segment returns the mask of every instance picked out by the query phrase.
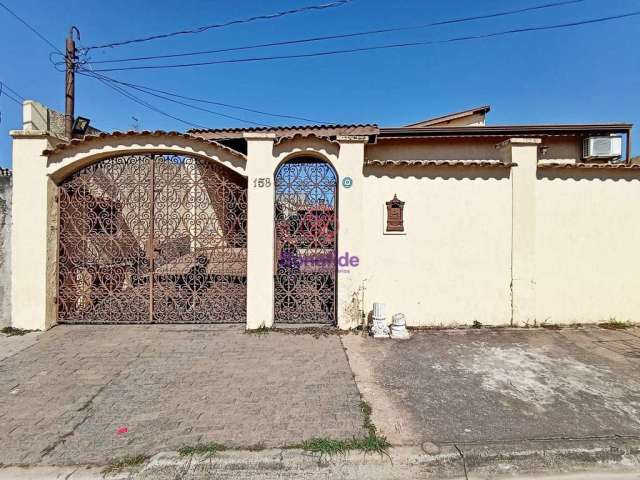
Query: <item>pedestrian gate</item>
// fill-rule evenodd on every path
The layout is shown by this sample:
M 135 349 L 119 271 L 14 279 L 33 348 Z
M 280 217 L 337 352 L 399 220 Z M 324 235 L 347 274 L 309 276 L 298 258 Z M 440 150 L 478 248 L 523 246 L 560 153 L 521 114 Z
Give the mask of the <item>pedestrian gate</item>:
M 275 245 L 274 318 L 277 323 L 335 323 L 336 284 L 337 226 L 336 208 L 337 202 L 337 176 L 331 165 L 311 157 L 299 157 L 285 163 L 277 170 L 275 178 Z

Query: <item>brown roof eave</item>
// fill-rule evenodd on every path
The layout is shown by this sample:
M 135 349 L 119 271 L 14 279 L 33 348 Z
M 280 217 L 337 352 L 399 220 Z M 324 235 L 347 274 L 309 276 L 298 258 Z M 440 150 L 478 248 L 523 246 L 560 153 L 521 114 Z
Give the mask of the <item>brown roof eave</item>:
M 617 133 L 626 134 L 631 131 L 633 124 L 623 123 L 616 123 L 612 124 L 593 124 L 571 125 L 531 125 L 452 127 L 439 127 L 409 128 L 404 127 L 380 128 L 379 138 L 400 138 L 423 137 L 448 135 L 463 136 L 498 136 L 502 135 L 507 136 L 520 135 L 524 136 L 539 135 L 552 135 L 567 134 L 571 135 L 584 134 L 606 134 Z

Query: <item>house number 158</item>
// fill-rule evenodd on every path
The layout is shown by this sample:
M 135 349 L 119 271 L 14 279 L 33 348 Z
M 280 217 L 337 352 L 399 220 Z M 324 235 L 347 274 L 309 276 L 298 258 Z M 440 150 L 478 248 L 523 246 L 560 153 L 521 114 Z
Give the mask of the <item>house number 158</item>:
M 261 178 L 257 178 L 253 180 L 253 184 L 254 188 L 264 188 L 271 187 L 271 179 L 268 177 L 263 177 Z

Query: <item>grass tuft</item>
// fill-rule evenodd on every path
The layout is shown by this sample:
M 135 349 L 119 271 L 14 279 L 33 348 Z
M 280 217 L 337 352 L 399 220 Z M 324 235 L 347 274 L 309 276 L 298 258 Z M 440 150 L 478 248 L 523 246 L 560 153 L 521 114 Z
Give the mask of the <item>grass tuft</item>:
M 388 452 L 389 447 L 391 446 L 386 437 L 377 435 L 370 435 L 363 438 L 355 438 L 350 441 L 350 449 L 362 451 L 366 453 L 377 453 L 381 455 L 389 455 Z
M 372 409 L 368 402 L 362 400 L 359 405 L 361 412 L 363 416 L 363 425 L 365 429 L 370 437 L 375 437 L 377 434 L 377 428 L 373 423 L 371 419 Z
M 359 407 L 363 416 L 363 425 L 368 435 L 364 437 L 355 437 L 349 440 L 339 440 L 327 438 L 315 438 L 305 441 L 301 444 L 292 446 L 289 448 L 299 448 L 308 452 L 320 454 L 320 457 L 346 453 L 353 450 L 361 451 L 365 453 L 377 453 L 381 455 L 389 456 L 388 450 L 391 445 L 385 437 L 377 434 L 377 429 L 371 419 L 372 409 L 368 402 L 363 400 L 359 403 Z
M 143 464 L 147 459 L 147 457 L 143 455 L 138 455 L 134 456 L 127 456 L 117 459 L 112 460 L 110 464 L 101 471 L 104 476 L 117 474 L 125 470 L 131 470 L 136 468 Z
M 634 326 L 631 322 L 627 321 L 621 321 L 617 320 L 613 317 L 606 322 L 599 323 L 598 325 L 600 328 L 613 330 L 630 328 Z
M 193 445 L 186 445 L 179 448 L 178 452 L 180 456 L 195 456 L 193 455 L 211 457 L 218 453 L 227 449 L 224 445 L 212 442 L 207 443 L 200 443 Z
M 305 441 L 297 447 L 302 448 L 300 449 L 313 453 L 318 453 L 322 456 L 325 455 L 332 456 L 338 454 L 345 454 L 349 449 L 349 441 L 324 438 L 314 438 Z
M 274 329 L 270 328 L 269 328 L 263 325 L 255 329 L 246 329 L 244 333 L 249 334 L 260 335 L 268 333 Z

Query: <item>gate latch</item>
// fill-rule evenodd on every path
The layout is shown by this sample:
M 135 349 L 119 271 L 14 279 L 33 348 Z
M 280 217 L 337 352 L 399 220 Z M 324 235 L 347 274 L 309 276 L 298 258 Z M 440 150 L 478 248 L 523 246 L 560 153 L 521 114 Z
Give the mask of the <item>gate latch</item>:
M 157 254 L 162 251 L 161 250 L 160 245 L 157 239 L 148 239 L 145 246 L 146 254 L 149 259 L 153 259 L 157 258 Z

